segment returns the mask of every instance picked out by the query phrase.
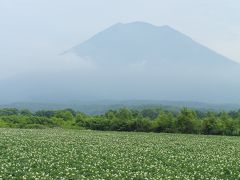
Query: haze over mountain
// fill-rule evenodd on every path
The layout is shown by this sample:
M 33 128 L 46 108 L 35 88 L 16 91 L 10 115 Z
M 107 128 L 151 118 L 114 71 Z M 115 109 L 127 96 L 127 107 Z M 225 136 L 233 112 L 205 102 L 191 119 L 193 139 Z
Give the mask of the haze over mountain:
M 3 88 L 0 97 L 0 101 L 5 102 L 27 101 L 36 102 L 55 102 L 53 103 L 67 102 L 94 101 L 106 99 L 115 100 L 144 100 L 193 101 L 216 103 L 236 103 L 240 102 L 240 65 L 237 63 L 211 50 L 196 42 L 189 37 L 168 26 L 155 26 L 147 23 L 139 22 L 124 24 L 119 23 L 97 34 L 85 42 L 66 51 L 60 57 L 70 58 L 73 55 L 77 55 L 79 60 L 91 64 L 93 68 L 83 71 L 67 71 L 44 73 L 42 72 L 22 75 L 17 77 L 13 77 L 1 82 Z

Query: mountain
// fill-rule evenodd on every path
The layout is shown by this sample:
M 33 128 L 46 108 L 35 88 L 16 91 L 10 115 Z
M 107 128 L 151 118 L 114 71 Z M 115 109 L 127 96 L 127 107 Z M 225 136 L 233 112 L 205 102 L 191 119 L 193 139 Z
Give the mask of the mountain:
M 131 99 L 140 100 L 162 100 L 178 102 L 204 102 L 214 104 L 239 104 L 240 100 L 240 65 L 237 63 L 202 45 L 180 32 L 168 26 L 156 26 L 146 23 L 138 22 L 123 24 L 117 24 L 97 34 L 88 40 L 70 49 L 60 56 L 65 58 L 66 67 L 73 61 L 75 66 L 92 65 L 90 69 L 82 67 L 66 71 L 58 71 L 58 64 L 56 64 L 56 71 L 27 73 L 17 75 L 0 81 L 1 86 L 0 91 L 0 104 L 7 104 L 15 102 L 31 102 L 36 103 L 43 102 L 55 104 L 68 104 L 74 102 L 100 101 L 106 99 L 122 101 L 126 101 Z M 70 61 L 72 55 L 77 56 L 77 59 Z M 82 61 L 80 65 L 75 61 Z
M 156 26 L 146 23 L 138 22 L 123 24 L 119 23 L 97 34 L 88 40 L 73 48 L 67 52 L 72 52 L 83 58 L 88 58 L 101 64 L 110 64 L 114 65 L 145 62 L 146 63 L 164 65 L 182 66 L 191 65 L 191 66 L 218 67 L 233 66 L 237 64 L 233 61 L 211 50 L 196 42 L 187 36 L 168 26 Z

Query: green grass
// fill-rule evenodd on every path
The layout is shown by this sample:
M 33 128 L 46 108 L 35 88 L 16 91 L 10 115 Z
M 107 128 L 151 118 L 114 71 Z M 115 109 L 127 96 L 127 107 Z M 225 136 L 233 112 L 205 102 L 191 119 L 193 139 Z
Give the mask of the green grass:
M 218 179 L 240 179 L 240 137 L 209 136 L 195 135 L 165 134 L 141 133 L 107 132 L 88 131 L 53 129 L 32 130 L 16 129 L 0 129 L 0 179 L 35 179 L 33 178 L 45 179 L 125 179 L 202 179 L 213 178 Z

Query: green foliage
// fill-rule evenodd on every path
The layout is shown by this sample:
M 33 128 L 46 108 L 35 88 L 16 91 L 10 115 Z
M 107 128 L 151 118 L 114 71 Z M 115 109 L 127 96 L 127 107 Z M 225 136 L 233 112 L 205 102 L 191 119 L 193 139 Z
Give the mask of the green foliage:
M 38 111 L 34 114 L 37 116 L 44 117 L 48 117 L 49 118 L 54 116 L 56 112 L 55 111 L 45 110 L 40 110 L 42 111 Z
M 185 108 L 183 109 L 182 109 L 179 115 L 178 114 L 176 125 L 179 132 L 186 133 L 192 133 L 196 132 L 196 129 L 197 125 L 196 127 L 197 116 L 196 112 L 195 112 L 192 110 Z
M 152 120 L 156 118 L 157 118 L 157 117 L 159 113 L 159 111 L 155 109 L 145 109 L 141 111 L 142 116 L 146 118 L 148 118 Z
M 0 126 L 1 128 L 8 127 L 9 127 L 8 123 L 2 120 L 0 120 Z
M 173 132 L 175 131 L 175 127 L 176 121 L 172 113 L 162 111 L 162 113 L 161 111 L 156 119 L 155 119 L 153 127 L 155 132 Z
M 71 109 L 55 110 L 44 110 L 33 113 L 28 110 L 20 110 L 9 108 L 0 109 L 0 127 L 27 128 L 41 128 L 46 127 L 51 128 L 55 127 L 68 128 L 87 129 L 109 131 L 128 131 L 151 132 L 181 133 L 194 134 L 230 135 L 235 136 L 240 135 L 240 111 L 223 112 L 219 113 L 211 112 L 205 112 L 195 111 L 184 107 L 180 112 L 176 113 L 177 112 L 164 111 L 161 109 L 145 109 L 138 111 L 125 108 L 117 110 L 111 110 L 102 115 L 94 116 L 90 116 L 80 112 L 77 112 Z
M 205 134 L 216 134 L 218 133 L 217 126 L 217 118 L 215 114 L 213 113 L 208 113 L 206 117 L 203 119 L 202 126 L 202 132 Z
M 19 114 L 22 115 L 26 116 L 30 116 L 33 115 L 32 112 L 27 109 L 22 109 L 24 110 L 20 110 Z
M 19 111 L 15 108 L 3 108 L 5 109 L 0 109 L 0 116 L 7 116 L 14 115 L 18 115 Z
M 125 121 L 129 120 L 133 118 L 132 113 L 129 109 L 123 108 L 125 109 L 119 109 L 116 114 L 116 116 L 117 118 L 122 120 Z
M 73 119 L 73 115 L 70 111 L 66 110 L 61 110 L 63 111 L 57 111 L 55 115 L 55 117 L 60 118 L 61 118 L 65 121 L 72 121 Z

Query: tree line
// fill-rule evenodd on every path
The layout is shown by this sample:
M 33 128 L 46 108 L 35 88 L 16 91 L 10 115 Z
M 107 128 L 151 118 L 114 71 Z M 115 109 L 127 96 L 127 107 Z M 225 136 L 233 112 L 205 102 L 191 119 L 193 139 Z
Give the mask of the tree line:
M 108 131 L 124 131 L 147 132 L 152 132 L 179 133 L 215 135 L 225 135 L 240 136 L 240 111 L 220 112 L 208 111 L 210 112 L 202 112 L 187 108 L 183 108 L 178 112 L 173 112 L 160 109 L 153 109 L 135 110 L 124 108 L 116 110 L 110 110 L 104 114 L 100 115 L 88 115 L 81 112 L 75 111 L 73 109 L 55 110 L 43 110 L 35 112 L 32 112 L 28 110 L 20 110 L 13 108 L 0 109 L 0 127 L 25 128 L 67 128 L 86 129 Z

